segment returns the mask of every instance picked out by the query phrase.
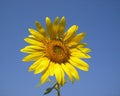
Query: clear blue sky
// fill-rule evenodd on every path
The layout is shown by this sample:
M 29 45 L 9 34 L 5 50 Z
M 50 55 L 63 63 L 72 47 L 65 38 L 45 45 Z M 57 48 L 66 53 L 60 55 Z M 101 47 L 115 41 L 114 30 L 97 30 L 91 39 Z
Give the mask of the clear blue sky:
M 32 63 L 25 63 L 20 60 L 26 55 L 18 51 L 26 45 L 23 38 L 27 37 L 29 33 L 27 29 L 30 27 L 35 28 L 35 21 L 38 20 L 45 26 L 45 16 L 49 16 L 53 21 L 56 16 L 60 17 L 65 16 L 67 21 L 67 28 L 76 23 L 79 27 L 79 32 L 84 31 L 88 34 L 87 35 L 84 41 L 88 43 L 88 48 L 89 46 L 92 50 L 91 54 L 93 59 L 87 60 L 90 66 L 89 72 L 79 71 L 81 78 L 80 82 L 77 81 L 73 84 L 69 83 L 65 85 L 65 86 L 61 88 L 61 96 L 120 96 L 120 39 L 120 0 L 1 0 L 0 3 L 0 96 L 42 96 L 43 92 L 48 85 L 46 84 L 36 89 L 35 86 L 39 81 L 40 75 L 35 75 L 31 72 L 32 73 L 28 72 L 28 68 Z M 55 92 L 53 92 L 46 96 L 55 96 Z

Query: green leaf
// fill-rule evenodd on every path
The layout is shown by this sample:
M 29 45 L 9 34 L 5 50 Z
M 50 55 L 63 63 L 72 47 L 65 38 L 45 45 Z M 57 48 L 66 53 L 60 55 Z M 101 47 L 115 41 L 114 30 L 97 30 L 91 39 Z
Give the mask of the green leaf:
M 53 87 L 49 87 L 51 88 L 47 88 L 44 93 L 44 95 L 48 94 L 49 93 L 53 90 Z

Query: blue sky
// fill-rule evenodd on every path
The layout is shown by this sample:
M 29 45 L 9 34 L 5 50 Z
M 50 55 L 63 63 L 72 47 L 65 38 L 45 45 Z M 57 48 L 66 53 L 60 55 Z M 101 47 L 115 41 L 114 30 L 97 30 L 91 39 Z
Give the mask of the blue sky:
M 119 57 L 120 51 L 120 1 L 118 0 L 1 0 L 0 5 L 0 34 L 1 32 L 0 40 L 0 76 L 0 96 L 43 96 L 43 92 L 49 85 L 46 84 L 38 88 L 35 87 L 39 81 L 40 75 L 35 75 L 31 72 L 32 73 L 28 72 L 28 68 L 32 63 L 25 63 L 20 60 L 26 55 L 18 51 L 26 45 L 23 39 L 28 36 L 28 28 L 35 28 L 35 20 L 39 20 L 45 28 L 45 16 L 49 16 L 53 21 L 56 16 L 60 17 L 65 16 L 67 21 L 67 28 L 76 23 L 79 27 L 79 32 L 84 31 L 88 34 L 87 35 L 84 41 L 88 43 L 88 46 L 93 50 L 90 54 L 93 58 L 89 60 L 85 60 L 89 63 L 90 67 L 89 72 L 79 71 L 81 78 L 80 82 L 76 81 L 73 85 L 70 82 L 61 88 L 61 96 L 120 96 L 120 55 Z M 46 96 L 56 96 L 54 91 Z

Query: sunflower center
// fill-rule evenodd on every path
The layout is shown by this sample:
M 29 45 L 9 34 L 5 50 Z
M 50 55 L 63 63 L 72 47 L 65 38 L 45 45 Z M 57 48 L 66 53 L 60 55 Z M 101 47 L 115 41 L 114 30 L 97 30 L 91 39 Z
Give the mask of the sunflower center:
M 67 46 L 65 46 L 65 45 L 62 41 L 58 40 L 51 40 L 51 41 L 47 43 L 46 48 L 46 56 L 52 61 L 56 63 L 60 63 L 67 62 L 67 61 L 69 58 L 69 50 Z
M 56 54 L 60 55 L 62 53 L 63 49 L 59 46 L 54 46 L 53 49 Z

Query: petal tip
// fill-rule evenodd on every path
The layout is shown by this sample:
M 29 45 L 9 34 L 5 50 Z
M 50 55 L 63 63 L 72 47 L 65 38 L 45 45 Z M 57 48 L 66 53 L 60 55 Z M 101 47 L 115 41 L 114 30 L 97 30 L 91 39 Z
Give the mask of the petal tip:
M 65 20 L 65 16 L 61 16 L 63 17 L 61 18 Z
M 50 18 L 48 17 L 46 17 L 46 21 L 50 21 Z
M 34 22 L 37 24 L 40 22 L 37 20 Z
M 28 28 L 29 33 L 32 29 L 33 28 Z
M 20 49 L 20 52 L 23 52 L 23 49 Z

